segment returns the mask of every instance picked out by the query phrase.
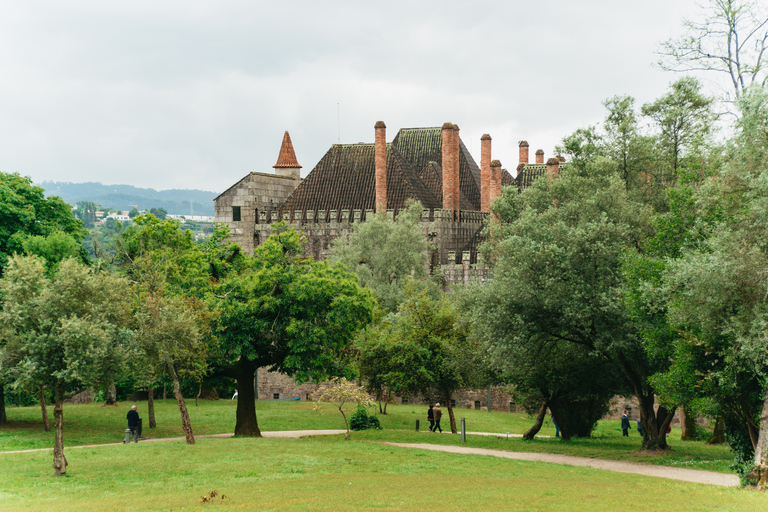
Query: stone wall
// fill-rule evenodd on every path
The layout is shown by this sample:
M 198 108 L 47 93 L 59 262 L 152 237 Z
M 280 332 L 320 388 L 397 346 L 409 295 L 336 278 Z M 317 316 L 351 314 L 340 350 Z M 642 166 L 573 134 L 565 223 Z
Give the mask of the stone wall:
M 252 254 L 255 247 L 260 244 L 259 233 L 256 227 L 260 218 L 276 210 L 295 189 L 299 184 L 301 179 L 295 176 L 286 176 L 282 175 L 252 172 L 220 195 L 214 200 L 215 206 L 215 215 L 214 222 L 228 224 L 230 233 L 230 240 L 238 244 L 245 252 Z M 240 221 L 234 220 L 235 208 L 239 208 Z

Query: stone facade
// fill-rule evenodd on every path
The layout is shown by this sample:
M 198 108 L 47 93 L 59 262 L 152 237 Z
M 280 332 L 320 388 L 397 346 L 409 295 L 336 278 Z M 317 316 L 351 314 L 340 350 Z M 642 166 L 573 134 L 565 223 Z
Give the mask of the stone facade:
M 251 172 L 215 199 L 215 223 L 225 223 L 229 226 L 230 240 L 238 244 L 244 251 L 251 253 L 265 238 L 259 238 L 260 232 L 256 227 L 261 221 L 273 212 L 277 212 L 280 205 L 296 188 L 301 181 L 299 177 L 263 173 Z

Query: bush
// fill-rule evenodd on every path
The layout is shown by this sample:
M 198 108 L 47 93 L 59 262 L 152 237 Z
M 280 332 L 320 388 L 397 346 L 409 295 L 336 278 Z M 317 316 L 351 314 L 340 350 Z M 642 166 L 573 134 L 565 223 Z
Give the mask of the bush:
M 380 422 L 376 416 L 369 416 L 365 408 L 360 408 L 350 416 L 350 429 L 357 431 L 371 429 L 381 429 Z

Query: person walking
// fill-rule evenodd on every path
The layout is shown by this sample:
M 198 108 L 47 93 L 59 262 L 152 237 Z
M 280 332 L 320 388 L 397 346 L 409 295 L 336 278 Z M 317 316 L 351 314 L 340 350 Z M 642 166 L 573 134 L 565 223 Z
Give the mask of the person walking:
M 134 438 L 134 442 L 138 443 L 139 433 L 139 426 L 140 420 L 136 405 L 132 405 L 131 410 L 127 414 L 128 426 Z
M 442 413 L 439 402 L 434 407 L 433 411 L 435 423 L 434 427 L 432 429 L 433 432 L 437 430 L 439 430 L 442 434 L 442 430 L 440 424 Z
M 637 430 L 640 436 L 644 435 L 643 434 L 643 430 L 642 427 L 641 418 L 638 418 L 637 421 Z
M 630 423 L 627 410 L 625 410 L 622 416 L 621 420 L 622 436 L 627 437 L 628 437 L 628 432 L 630 428 Z
M 433 407 L 430 403 L 429 409 L 428 407 L 427 420 L 428 420 L 430 425 L 429 428 L 429 432 L 433 431 L 435 425 L 434 416 L 434 412 Z

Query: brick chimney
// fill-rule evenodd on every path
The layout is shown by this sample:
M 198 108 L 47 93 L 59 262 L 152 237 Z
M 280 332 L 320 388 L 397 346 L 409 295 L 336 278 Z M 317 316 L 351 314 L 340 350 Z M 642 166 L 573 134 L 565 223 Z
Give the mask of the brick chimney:
M 453 126 L 453 134 L 451 142 L 452 160 L 453 169 L 452 169 L 454 188 L 454 203 L 453 210 L 457 212 L 457 218 L 460 207 L 460 199 L 461 195 L 460 190 L 460 145 L 459 126 L 455 124 Z
M 524 140 L 519 142 L 519 163 L 529 164 L 529 145 L 527 141 Z
M 302 166 L 298 163 L 288 131 L 285 131 L 281 146 L 279 155 L 276 163 L 273 167 L 276 175 L 292 177 L 298 181 L 300 178 L 300 170 Z
M 535 154 L 536 160 L 536 164 L 543 164 L 544 162 L 544 152 L 542 149 L 538 149 Z
M 566 160 L 563 156 L 559 155 L 556 156 L 556 157 L 560 163 L 562 163 L 566 162 Z
M 382 120 L 375 123 L 375 212 L 386 212 L 387 208 L 387 167 L 386 126 Z
M 443 209 L 454 210 L 454 190 L 455 190 L 453 170 L 453 162 L 452 139 L 454 134 L 453 123 L 447 122 L 443 124 L 441 133 L 442 137 L 442 175 Z
M 559 167 L 560 161 L 556 158 L 549 158 L 546 163 L 546 173 L 548 182 L 550 182 L 555 179 L 556 179 L 559 173 Z
M 491 145 L 492 137 L 488 134 L 484 134 L 481 138 L 481 212 L 489 212 L 490 198 L 490 177 L 491 169 L 490 165 L 491 161 Z
M 493 160 L 490 164 L 490 182 L 489 205 L 497 198 L 501 195 L 501 180 L 502 172 L 501 162 L 498 160 Z

